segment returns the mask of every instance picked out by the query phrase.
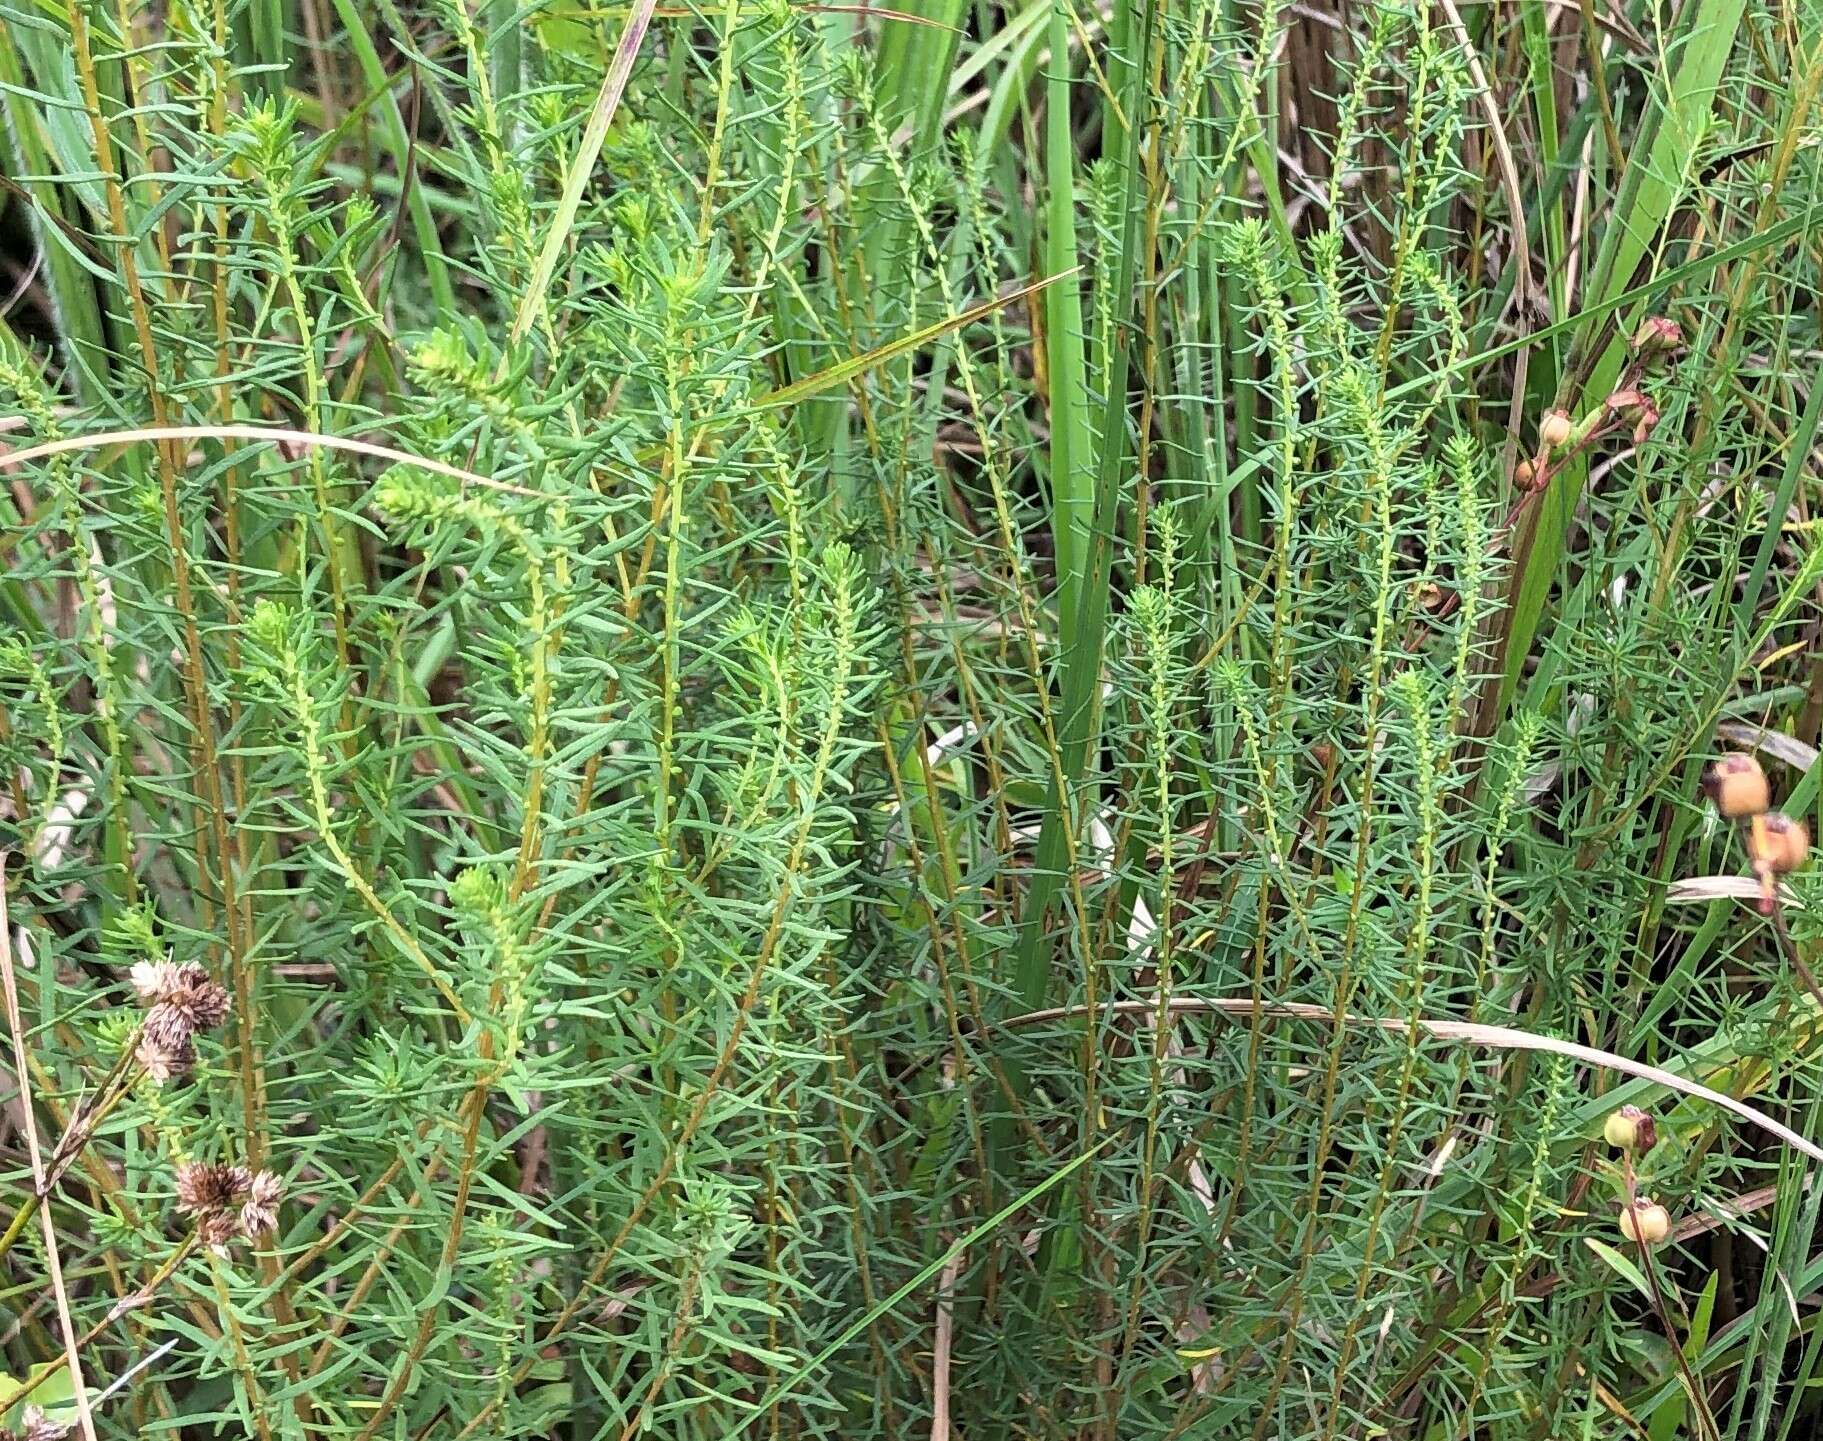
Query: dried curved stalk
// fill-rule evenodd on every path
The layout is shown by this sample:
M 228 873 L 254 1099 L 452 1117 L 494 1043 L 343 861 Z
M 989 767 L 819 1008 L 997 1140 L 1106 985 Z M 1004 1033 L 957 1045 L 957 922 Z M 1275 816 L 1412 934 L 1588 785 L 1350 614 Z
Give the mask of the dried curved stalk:
M 1713 1103 L 1769 1133 L 1813 1160 L 1823 1162 L 1823 1150 L 1769 1115 L 1737 1099 L 1663 1069 L 1576 1042 L 1507 1027 L 1441 1019 L 1343 1015 L 1344 1026 L 1395 1032 L 1415 1028 L 1433 1038 L 1494 1049 L 1549 1052 L 1607 1069 L 1619 1071 Z M 1211 997 L 1175 997 L 1168 1003 L 1172 1014 L 1259 1015 L 1328 1023 L 1336 1020 L 1331 1009 L 1311 1003 L 1269 1002 L 1260 1005 L 1247 998 Z M 1088 1014 L 1088 1008 L 1078 1005 L 1029 1012 L 997 1024 L 1008 1029 Z M 1097 1008 L 1104 1014 L 1148 1015 L 1156 1009 L 1155 1001 L 1119 1001 Z

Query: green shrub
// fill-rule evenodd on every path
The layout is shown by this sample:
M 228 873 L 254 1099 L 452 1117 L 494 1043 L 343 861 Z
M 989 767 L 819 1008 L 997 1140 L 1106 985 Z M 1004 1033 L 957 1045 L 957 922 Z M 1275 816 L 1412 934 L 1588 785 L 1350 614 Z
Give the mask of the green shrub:
M 12 1092 L 4 1141 L 7 1426 L 294 1438 L 635 1437 L 1788 1437 L 1814 1424 L 1817 1105 L 1816 890 L 1789 831 L 1718 823 L 1697 782 L 1717 751 L 1757 751 L 1792 817 L 1818 810 L 1817 277 L 1816 17 L 1717 0 L 1621 8 L 1175 4 L 623 7 L 296 0 L 0 8 L 4 471 L 0 751 Z M 1599 1137 L 1622 1101 L 1650 1113 L 1658 1144 L 1613 1155 Z

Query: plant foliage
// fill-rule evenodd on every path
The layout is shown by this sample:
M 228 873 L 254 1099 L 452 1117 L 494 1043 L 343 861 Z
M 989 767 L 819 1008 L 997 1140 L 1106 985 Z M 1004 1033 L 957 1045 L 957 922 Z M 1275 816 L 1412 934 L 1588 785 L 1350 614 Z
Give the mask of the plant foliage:
M 715 7 L 439 0 L 0 1 L 1 408 L 0 777 L 12 1031 L 3 1144 L 6 1425 L 91 1433 L 457 1441 L 470 1436 L 1288 1438 L 1787 1437 L 1816 1425 L 1818 1197 L 1799 1149 L 1639 1067 L 1729 1094 L 1817 1141 L 1817 884 L 1707 809 L 1696 782 L 1717 751 L 1757 751 L 1788 814 L 1819 813 L 1817 126 L 1823 27 L 1810 3 L 1576 6 L 923 0 L 907 10 L 736 0 Z M 1617 1160 L 1600 1137 L 1621 1101 L 1653 1114 L 1658 1144 Z M 1670 1240 L 1638 1245 L 1645 1196 L 1667 1208 Z M 1633 1072 L 1550 1049 L 1553 1039 L 1616 1054 Z

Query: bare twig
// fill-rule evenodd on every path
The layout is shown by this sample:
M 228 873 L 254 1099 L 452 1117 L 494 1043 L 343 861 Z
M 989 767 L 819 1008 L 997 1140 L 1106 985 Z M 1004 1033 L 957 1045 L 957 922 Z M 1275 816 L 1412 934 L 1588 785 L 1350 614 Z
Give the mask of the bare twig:
M 950 1377 L 953 1335 L 953 1312 L 954 1290 L 962 1266 L 963 1253 L 959 1252 L 947 1262 L 940 1275 L 934 1328 L 932 1365 L 932 1414 L 930 1434 L 931 1441 L 948 1441 L 950 1428 L 949 1419 Z

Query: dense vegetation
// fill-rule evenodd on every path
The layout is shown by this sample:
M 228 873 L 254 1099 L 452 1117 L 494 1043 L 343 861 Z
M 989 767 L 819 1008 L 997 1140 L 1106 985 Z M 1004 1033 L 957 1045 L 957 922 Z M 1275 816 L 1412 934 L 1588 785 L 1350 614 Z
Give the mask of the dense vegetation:
M 1810 0 L 1338 5 L 1181 0 L 581 5 L 578 0 L 0 0 L 0 762 L 8 1029 L 0 1145 L 0 1410 L 27 1435 L 337 1438 L 1320 1438 L 1805 1437 L 1818 1423 L 1823 1280 L 1817 904 L 1796 821 L 1823 809 L 1816 132 L 1823 17 Z

